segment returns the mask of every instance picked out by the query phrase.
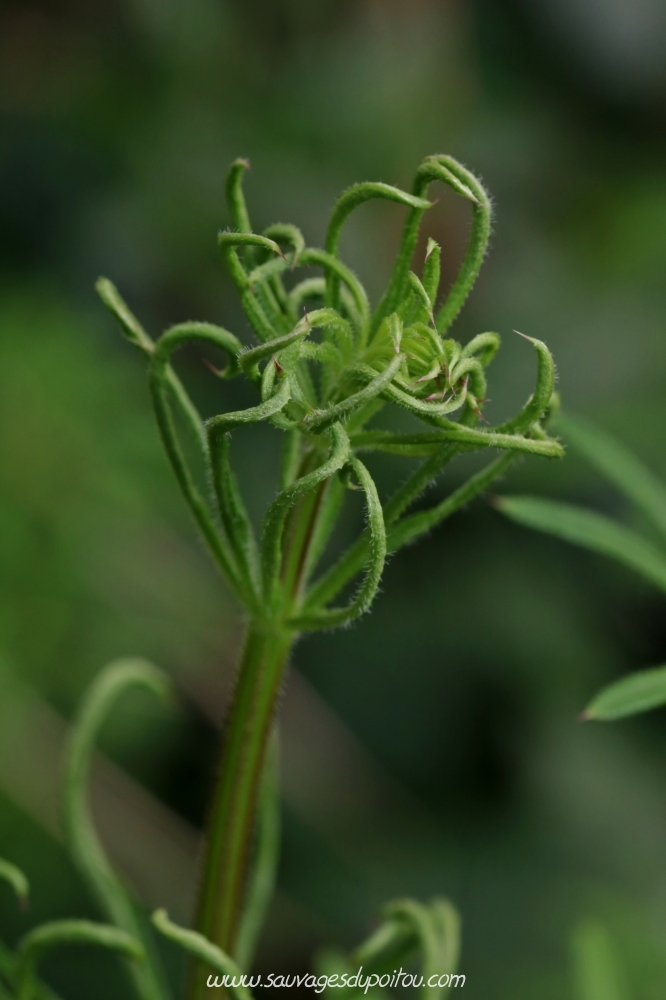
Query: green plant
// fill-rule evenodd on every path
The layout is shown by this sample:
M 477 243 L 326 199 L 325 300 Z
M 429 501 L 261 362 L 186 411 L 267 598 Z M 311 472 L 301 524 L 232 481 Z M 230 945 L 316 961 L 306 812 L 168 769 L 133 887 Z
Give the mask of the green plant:
M 536 389 L 516 416 L 496 427 L 478 428 L 486 396 L 486 369 L 501 343 L 496 333 L 481 333 L 463 346 L 447 336 L 475 281 L 486 252 L 491 224 L 491 204 L 479 179 L 449 156 L 430 156 L 418 168 L 411 194 L 382 183 L 356 184 L 343 193 L 332 211 L 324 250 L 307 247 L 297 227 L 279 223 L 253 234 L 241 186 L 247 161 L 235 160 L 228 174 L 226 190 L 232 228 L 219 235 L 219 247 L 258 343 L 247 348 L 225 328 L 202 322 L 179 323 L 153 342 L 110 282 L 101 278 L 96 289 L 127 337 L 148 358 L 150 392 L 162 440 L 182 492 L 209 550 L 247 615 L 247 633 L 225 731 L 218 779 L 210 807 L 195 930 L 177 928 L 162 911 L 154 915 L 154 927 L 194 956 L 189 988 L 191 1000 L 205 996 L 210 972 L 237 977 L 248 969 L 271 895 L 278 850 L 275 708 L 290 651 L 300 633 L 348 625 L 368 610 L 377 591 L 387 555 L 422 536 L 482 492 L 523 453 L 559 458 L 563 447 L 543 429 L 553 399 L 554 364 L 546 345 L 528 337 L 537 354 Z M 87 767 L 95 736 L 113 701 L 129 685 L 139 684 L 163 695 L 165 682 L 153 667 L 140 661 L 122 661 L 103 670 L 81 709 L 70 749 L 65 798 L 66 828 L 72 854 L 117 935 L 98 942 L 127 950 L 127 940 L 138 942 L 128 967 L 136 994 L 143 1000 L 159 1000 L 167 995 L 149 930 L 105 856 L 90 819 L 85 798 Z M 426 972 L 454 973 L 458 954 L 458 919 L 450 903 L 438 899 L 428 905 L 402 900 L 387 906 L 378 930 L 348 959 L 334 953 L 322 956 L 321 968 L 350 969 L 358 962 L 374 975 L 420 954 Z M 403 236 L 388 288 L 374 312 L 358 279 L 339 258 L 340 235 L 350 213 L 362 203 L 379 197 L 407 207 Z M 240 425 L 268 422 L 285 434 L 279 491 L 265 513 L 260 538 L 256 538 L 230 462 L 231 432 Z M 429 239 L 421 276 L 410 270 L 430 183 L 442 182 L 471 204 L 473 219 L 468 247 L 454 283 L 439 309 L 440 247 Z M 220 380 L 244 377 L 253 385 L 259 401 L 245 410 L 221 413 L 204 423 L 171 364 L 174 352 L 196 340 L 225 351 L 228 361 Z M 326 571 L 312 579 L 339 517 L 347 489 L 363 492 L 368 524 L 356 542 Z M 502 452 L 442 501 L 410 513 L 409 509 L 456 455 L 487 448 Z M 382 502 L 362 455 L 384 452 L 421 461 L 389 499 Z M 428 429 L 401 433 L 366 426 L 387 402 L 404 409 Z M 360 573 L 364 576 L 347 603 L 333 604 Z M 298 267 L 320 267 L 324 276 L 295 280 Z M 227 991 L 246 1000 L 247 987 L 231 985 Z M 78 940 L 93 940 L 92 930 L 81 931 Z M 434 999 L 443 987 L 435 984 L 428 991 Z M 10 969 L 9 988 L 19 981 Z
M 41 925 L 24 936 L 19 943 L 15 953 L 0 944 L 0 998 L 14 997 L 18 1000 L 57 1000 L 54 993 L 36 977 L 35 968 L 42 955 L 53 948 L 73 944 L 91 944 L 117 951 L 127 956 L 133 964 L 144 957 L 143 947 L 134 936 L 115 926 L 94 923 L 86 920 L 60 920 Z M 14 890 L 20 903 L 25 905 L 29 892 L 28 882 L 22 872 L 4 859 L 0 859 L 0 879 L 9 883 Z
M 656 532 L 659 541 L 655 543 L 643 535 L 600 513 L 566 503 L 528 497 L 496 497 L 494 503 L 498 510 L 523 525 L 545 532 L 613 559 L 636 572 L 666 593 L 666 486 L 634 455 L 615 439 L 586 421 L 568 416 L 559 416 L 558 422 L 569 444 L 621 491 Z M 633 673 L 606 687 L 593 698 L 582 714 L 582 719 L 609 721 L 636 714 L 666 704 L 666 666 Z

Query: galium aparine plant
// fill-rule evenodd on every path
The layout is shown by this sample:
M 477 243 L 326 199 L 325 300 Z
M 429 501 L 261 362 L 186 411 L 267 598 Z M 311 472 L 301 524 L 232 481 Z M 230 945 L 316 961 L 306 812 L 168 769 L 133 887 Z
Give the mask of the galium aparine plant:
M 489 196 L 478 178 L 450 156 L 433 155 L 419 165 L 411 193 L 383 183 L 360 183 L 345 190 L 332 209 L 324 249 L 309 247 L 296 225 L 278 223 L 254 234 L 241 185 L 248 161 L 233 162 L 225 186 L 231 226 L 218 237 L 220 251 L 256 340 L 248 345 L 222 326 L 196 321 L 177 324 L 153 341 L 108 279 L 100 279 L 96 289 L 127 337 L 147 359 L 150 393 L 162 442 L 187 505 L 212 556 L 247 615 L 247 631 L 225 728 L 218 775 L 209 809 L 194 931 L 176 927 L 161 910 L 153 917 L 154 926 L 193 955 L 188 1000 L 214 995 L 207 984 L 210 972 L 238 975 L 249 968 L 272 892 L 278 851 L 276 704 L 293 644 L 300 634 L 347 625 L 369 610 L 378 589 L 387 555 L 420 538 L 489 487 L 521 453 L 560 458 L 563 448 L 544 428 L 554 401 L 554 363 L 546 345 L 528 337 L 537 355 L 536 388 L 516 416 L 495 427 L 480 423 L 486 398 L 486 370 L 501 344 L 496 332 L 481 332 L 463 346 L 448 334 L 476 280 L 488 246 L 492 213 Z M 32 932 L 4 962 L 5 988 L 21 1000 L 47 996 L 33 969 L 41 951 L 64 940 L 98 943 L 124 952 L 136 996 L 143 1000 L 165 1000 L 170 995 L 143 918 L 105 856 L 89 815 L 85 793 L 88 764 L 96 733 L 120 691 L 135 683 L 164 694 L 165 679 L 143 661 L 122 661 L 105 668 L 83 704 L 70 746 L 65 794 L 66 832 L 74 856 L 110 925 L 60 921 Z M 458 953 L 458 919 L 450 902 L 400 900 L 387 906 L 378 929 L 348 960 L 349 968 L 363 964 L 368 972 L 392 968 L 394 959 L 419 955 L 425 972 L 454 972 Z M 402 238 L 388 287 L 374 310 L 359 279 L 342 261 L 339 250 L 344 225 L 353 209 L 372 199 L 390 200 L 408 209 Z M 256 538 L 233 470 L 234 428 L 267 421 L 284 434 L 280 480 Z M 430 238 L 419 274 L 412 265 L 430 184 L 443 183 L 468 202 L 473 216 L 469 242 L 456 279 L 440 305 L 440 246 Z M 173 367 L 175 352 L 195 341 L 223 350 L 227 366 L 218 373 L 223 401 L 225 380 L 246 379 L 253 385 L 257 404 L 241 411 L 223 411 L 204 422 Z M 350 489 L 363 492 L 367 518 L 363 532 L 327 571 L 317 571 Z M 494 451 L 487 465 L 431 508 L 410 509 L 448 464 L 464 452 Z M 421 460 L 392 496 L 382 499 L 364 459 L 375 451 Z M 385 405 L 403 408 L 424 425 L 418 432 L 398 433 L 373 427 L 373 419 Z M 246 985 L 227 987 L 238 1000 L 250 998 Z M 20 874 L 10 867 L 0 873 L 21 889 Z M 339 601 L 358 577 L 351 599 Z M 442 990 L 436 985 L 428 990 L 433 1000 Z M 311 275 L 299 281 L 301 267 Z

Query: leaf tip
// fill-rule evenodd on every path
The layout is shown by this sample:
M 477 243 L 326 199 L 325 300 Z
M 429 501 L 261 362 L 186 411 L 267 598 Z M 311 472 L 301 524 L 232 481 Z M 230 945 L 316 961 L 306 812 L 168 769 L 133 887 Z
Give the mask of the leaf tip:
M 169 919 L 167 910 L 163 907 L 160 907 L 154 911 L 151 916 L 151 921 L 155 927 L 160 928 L 160 925 L 164 925 Z
M 235 166 L 236 168 L 241 167 L 249 171 L 253 170 L 249 158 L 241 157 L 237 157 L 233 162 L 231 166 L 232 170 Z
M 527 335 L 526 335 L 519 331 L 514 329 L 513 332 L 525 339 L 534 344 L 535 343 L 535 339 Z
M 109 305 L 113 299 L 117 297 L 118 294 L 115 286 L 108 278 L 101 276 L 96 281 L 93 287 L 103 303 Z
M 430 237 L 428 240 L 425 256 L 424 260 L 427 261 L 433 251 L 441 249 L 437 241 Z

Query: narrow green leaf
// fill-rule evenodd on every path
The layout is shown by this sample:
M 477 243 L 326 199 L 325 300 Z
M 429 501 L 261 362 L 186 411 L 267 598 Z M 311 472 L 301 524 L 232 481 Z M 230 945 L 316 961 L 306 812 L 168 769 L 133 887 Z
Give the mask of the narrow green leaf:
M 492 221 L 492 206 L 488 195 L 482 183 L 472 173 L 450 156 L 437 156 L 432 158 L 449 177 L 442 176 L 441 179 L 452 186 L 458 193 L 472 202 L 473 220 L 468 246 L 457 276 L 443 304 L 436 317 L 436 327 L 442 335 L 447 331 L 461 310 L 478 276 L 487 250 Z
M 100 278 L 95 287 L 102 301 L 119 323 L 127 339 L 136 346 L 150 359 L 156 349 L 156 345 L 124 301 L 115 287 L 108 279 Z M 192 431 L 205 459 L 206 441 L 199 413 L 189 397 L 184 387 L 171 367 L 167 364 L 165 374 L 166 381 L 174 396 L 174 400 L 186 423 Z M 211 324 L 187 323 L 180 326 L 188 328 L 205 328 L 222 333 L 233 339 L 233 335 Z M 230 363 L 224 375 L 237 374 L 238 369 L 234 365 L 231 353 Z M 221 344 L 224 350 L 229 350 L 228 346 Z
M 429 237 L 428 241 L 424 266 L 422 277 L 422 283 L 429 301 L 433 308 L 436 303 L 440 281 L 441 263 L 441 249 L 438 243 L 433 239 Z
M 256 234 L 225 231 L 218 234 L 218 245 L 224 254 L 228 248 L 241 248 L 249 246 L 272 251 L 282 257 L 284 256 L 280 247 L 275 241 L 266 237 Z
M 584 720 L 610 721 L 648 711 L 666 704 L 666 665 L 633 673 L 602 689 L 591 701 L 580 717 Z
M 524 525 L 550 534 L 615 559 L 666 591 L 666 557 L 651 543 L 633 531 L 596 512 L 564 503 L 528 497 L 500 497 L 493 500 L 497 509 L 512 519 Z
M 272 395 L 258 405 L 244 410 L 228 412 L 214 416 L 206 424 L 206 429 L 212 449 L 212 438 L 216 435 L 227 433 L 236 427 L 246 424 L 259 422 L 267 419 L 284 408 L 290 398 L 290 386 L 288 377 L 284 377 L 278 380 L 278 387 Z
M 260 602 L 259 593 L 259 572 L 258 549 L 254 532 L 241 494 L 239 485 L 229 459 L 230 434 L 217 434 L 213 440 L 212 459 L 213 484 L 220 515 L 228 540 L 233 552 L 246 593 L 246 599 L 249 606 L 258 606 Z
M 181 490 L 193 516 L 218 565 L 228 580 L 233 590 L 239 595 L 242 588 L 238 575 L 238 570 L 227 540 L 219 531 L 208 503 L 195 481 L 179 439 L 169 400 L 168 387 L 169 358 L 172 351 L 190 339 L 190 335 L 176 327 L 161 337 L 153 354 L 149 370 L 149 385 L 154 409 L 162 442 Z M 204 437 L 201 453 L 205 466 L 210 474 L 210 454 L 208 442 L 202 427 L 200 432 Z M 205 335 L 205 339 L 216 339 Z
M 102 302 L 119 323 L 127 339 L 141 350 L 146 356 L 150 357 L 154 349 L 154 345 L 151 338 L 123 300 L 114 284 L 108 278 L 100 277 L 95 284 L 95 288 Z
M 305 315 L 288 334 L 272 339 L 256 347 L 243 352 L 238 359 L 241 369 L 256 382 L 259 376 L 258 363 L 265 358 L 278 353 L 301 338 L 307 337 L 315 329 L 322 328 L 343 322 L 341 315 L 331 308 L 322 308 L 311 312 Z
M 284 257 L 278 244 L 262 236 L 252 234 L 224 232 L 218 236 L 218 244 L 230 275 L 237 289 L 247 318 L 260 340 L 265 341 L 273 338 L 280 333 L 280 329 L 275 329 L 271 321 L 280 315 L 279 306 L 268 293 L 265 285 L 259 285 L 259 296 L 255 293 L 239 257 L 239 250 L 245 252 L 249 262 L 253 263 L 252 254 L 255 248 L 266 249 L 278 254 L 280 258 Z
M 442 402 L 426 402 L 399 388 L 394 384 L 388 383 L 382 391 L 382 397 L 388 401 L 395 403 L 412 412 L 417 416 L 436 424 L 440 423 L 439 418 L 460 408 L 464 404 L 467 394 L 466 385 L 461 389 L 457 395 Z M 352 372 L 368 382 L 375 377 L 376 373 L 372 367 L 366 364 L 358 364 L 353 366 Z M 453 427 L 450 421 L 446 421 L 446 426 Z
M 528 438 L 518 435 L 495 434 L 491 428 L 487 431 L 479 431 L 456 424 L 452 429 L 444 429 L 423 433 L 408 434 L 379 430 L 366 431 L 352 436 L 351 443 L 353 449 L 378 450 L 394 451 L 399 454 L 402 447 L 410 447 L 431 449 L 445 441 L 451 441 L 470 446 L 470 450 L 476 449 L 497 448 L 503 450 L 514 450 L 549 457 L 558 458 L 563 457 L 564 452 L 559 442 L 549 438 L 543 440 Z
M 558 427 L 562 429 L 569 443 L 617 487 L 649 518 L 662 535 L 666 539 L 666 486 L 627 448 L 600 428 L 580 418 L 562 414 L 558 418 Z
M 429 297 L 428 293 L 421 280 L 411 269 L 408 273 L 408 282 L 417 299 L 421 304 L 427 317 L 434 324 L 433 304 Z
M 225 193 L 233 227 L 239 232 L 250 233 L 252 228 L 242 187 L 242 182 L 245 171 L 252 169 L 249 160 L 242 158 L 238 158 L 232 162 L 228 171 L 225 183 Z

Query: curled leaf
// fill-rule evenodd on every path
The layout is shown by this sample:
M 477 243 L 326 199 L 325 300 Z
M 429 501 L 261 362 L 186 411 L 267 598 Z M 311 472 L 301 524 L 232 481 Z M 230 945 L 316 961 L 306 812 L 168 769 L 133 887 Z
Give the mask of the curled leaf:
M 13 888 L 20 905 L 26 906 L 29 896 L 29 885 L 28 880 L 24 873 L 15 865 L 0 857 L 0 879 L 6 882 Z
M 112 662 L 101 671 L 87 692 L 74 724 L 67 753 L 64 792 L 64 814 L 66 839 L 74 861 L 108 920 L 118 928 L 118 938 L 109 932 L 115 929 L 81 922 L 66 922 L 52 926 L 52 933 L 34 937 L 35 947 L 51 942 L 68 941 L 68 934 L 73 934 L 72 940 L 91 941 L 130 952 L 138 948 L 147 953 L 147 960 L 139 966 L 132 964 L 128 970 L 141 1000 L 160 1000 L 168 995 L 158 960 L 153 956 L 149 941 L 139 944 L 144 938 L 144 927 L 127 890 L 111 865 L 95 829 L 87 797 L 87 785 L 92 755 L 98 734 L 111 708 L 120 695 L 130 687 L 139 686 L 164 699 L 171 689 L 166 676 L 145 660 L 123 659 Z M 28 935 L 26 947 L 31 950 L 33 939 Z
M 356 458 L 351 458 L 350 465 L 357 477 L 366 497 L 369 539 L 368 550 L 369 559 L 366 574 L 357 594 L 347 606 L 342 608 L 328 608 L 315 612 L 294 616 L 289 623 L 295 628 L 301 630 L 309 630 L 338 627 L 350 623 L 368 610 L 377 592 L 383 571 L 387 550 L 386 533 L 382 508 L 374 481 L 365 466 Z
M 284 223 L 275 223 L 264 230 L 264 236 L 275 241 L 282 241 L 287 243 L 292 247 L 294 252 L 292 262 L 292 268 L 298 263 L 299 256 L 305 248 L 305 241 L 302 232 L 295 225 Z
M 549 406 L 553 392 L 555 381 L 555 367 L 552 355 L 545 344 L 539 340 L 520 334 L 533 345 L 537 354 L 537 376 L 535 389 L 520 413 L 515 417 L 498 426 L 496 431 L 513 433 L 526 431 L 543 416 Z
M 202 935 L 196 932 L 182 928 L 171 922 L 165 909 L 158 909 L 153 915 L 153 923 L 159 932 L 216 972 L 227 978 L 224 986 L 236 1000 L 252 1000 L 252 995 L 247 987 L 243 983 L 243 974 L 241 969 L 230 956 L 209 941 Z
M 365 182 L 352 186 L 342 193 L 332 211 L 327 231 L 325 247 L 327 252 L 334 256 L 338 255 L 340 237 L 344 223 L 352 211 L 366 201 L 376 198 L 390 200 L 422 212 L 432 204 L 418 195 L 409 194 L 396 187 L 380 182 Z M 335 275 L 330 275 L 327 281 L 327 290 L 328 304 L 336 306 L 338 295 L 338 281 Z
M 16 975 L 17 1000 L 33 1000 L 35 993 L 34 970 L 42 955 L 53 948 L 69 945 L 95 945 L 116 951 L 135 961 L 144 959 L 144 949 L 138 940 L 121 929 L 84 920 L 60 920 L 38 926 L 21 939 L 18 946 L 19 960 Z
M 273 240 L 266 237 L 251 233 L 226 231 L 218 234 L 218 245 L 224 254 L 230 249 L 238 247 L 246 247 L 250 246 L 269 250 L 283 257 L 282 251 L 278 243 Z

